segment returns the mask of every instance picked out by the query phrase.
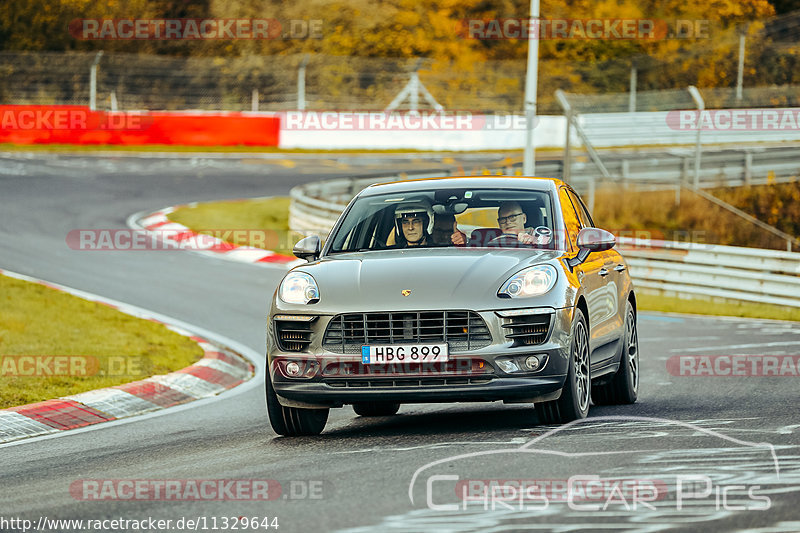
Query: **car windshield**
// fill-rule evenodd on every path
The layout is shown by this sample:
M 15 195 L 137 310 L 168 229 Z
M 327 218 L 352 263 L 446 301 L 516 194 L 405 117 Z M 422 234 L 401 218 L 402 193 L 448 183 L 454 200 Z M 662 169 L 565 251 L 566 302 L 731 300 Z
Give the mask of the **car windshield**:
M 378 195 L 369 195 L 358 198 L 347 213 L 332 238 L 331 253 L 410 248 L 414 247 L 499 248 L 534 248 L 555 249 L 556 245 L 552 204 L 549 192 L 511 189 L 487 189 L 475 189 L 408 191 Z

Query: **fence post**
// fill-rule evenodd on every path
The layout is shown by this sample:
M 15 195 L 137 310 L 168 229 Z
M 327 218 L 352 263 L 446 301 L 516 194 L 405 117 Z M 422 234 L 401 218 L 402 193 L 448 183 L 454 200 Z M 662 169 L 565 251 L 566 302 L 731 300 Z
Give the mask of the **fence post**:
M 635 61 L 631 67 L 630 81 L 629 102 L 629 107 L 628 111 L 632 113 L 636 112 L 636 102 L 637 80 L 637 69 Z
M 699 188 L 700 182 L 701 145 L 702 121 L 702 112 L 705 108 L 704 101 L 698 89 L 694 86 L 689 86 L 688 89 L 698 108 L 697 133 L 696 139 L 695 154 L 694 177 L 694 187 L 695 189 Z
M 259 108 L 259 92 L 257 88 L 252 89 L 251 100 L 251 111 L 254 112 L 258 112 Z
M 558 88 L 555 92 L 555 97 L 557 101 L 570 121 L 574 121 L 576 131 L 591 159 L 595 163 L 605 179 L 609 179 L 612 177 L 591 143 L 589 139 L 578 122 L 578 118 L 579 114 L 573 113 L 573 109 L 568 100 L 564 91 Z
M 89 107 L 91 111 L 96 111 L 96 94 L 97 72 L 97 67 L 100 60 L 103 54 L 102 50 L 97 53 L 93 62 L 90 68 L 90 84 Z
M 740 28 L 739 39 L 739 50 L 736 92 L 736 99 L 737 103 L 741 102 L 743 95 L 742 96 L 743 88 L 743 75 L 745 56 L 745 41 L 748 25 L 746 25 L 742 28 Z
M 301 62 L 298 70 L 297 89 L 297 109 L 301 111 L 306 109 L 305 89 L 306 67 L 309 61 L 309 55 L 305 54 Z

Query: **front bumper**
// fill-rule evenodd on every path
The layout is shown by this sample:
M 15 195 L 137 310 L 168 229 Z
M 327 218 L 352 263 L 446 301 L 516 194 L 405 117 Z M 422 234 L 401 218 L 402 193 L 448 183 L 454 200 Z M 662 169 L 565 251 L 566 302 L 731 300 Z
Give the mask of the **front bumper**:
M 311 343 L 302 351 L 283 351 L 276 340 L 271 314 L 268 327 L 268 372 L 281 405 L 297 407 L 335 407 L 359 402 L 376 401 L 402 403 L 481 401 L 534 402 L 557 398 L 567 375 L 572 308 L 538 309 L 538 313 L 549 312 L 553 315 L 545 342 L 531 346 L 517 346 L 505 336 L 509 329 L 503 327 L 505 319 L 493 311 L 478 312 L 486 323 L 492 336 L 492 344 L 474 351 L 450 351 L 451 367 L 446 369 L 424 368 L 389 369 L 382 373 L 360 364 L 360 355 L 331 353 L 322 348 L 321 338 L 332 316 L 318 315 L 314 322 Z M 499 358 L 535 355 L 545 362 L 537 371 L 504 372 L 497 362 Z M 316 368 L 308 377 L 291 378 L 286 375 L 285 366 L 288 361 L 296 361 L 305 368 Z M 348 365 L 356 369 L 352 373 L 328 372 L 332 365 Z

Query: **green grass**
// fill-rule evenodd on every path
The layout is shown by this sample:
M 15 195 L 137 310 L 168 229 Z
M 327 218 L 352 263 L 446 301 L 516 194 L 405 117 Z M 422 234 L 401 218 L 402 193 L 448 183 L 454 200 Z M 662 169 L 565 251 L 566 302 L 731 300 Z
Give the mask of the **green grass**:
M 298 233 L 289 231 L 288 223 L 289 197 L 271 197 L 259 199 L 239 201 L 226 201 L 202 203 L 194 207 L 183 207 L 170 214 L 169 218 L 192 229 L 196 232 L 223 238 L 225 230 L 245 230 L 245 232 L 231 233 L 226 240 L 235 244 L 259 247 L 289 255 L 294 244 L 303 236 Z
M 121 384 L 177 370 L 195 362 L 203 356 L 202 349 L 193 341 L 169 330 L 161 324 L 127 315 L 105 305 L 86 300 L 37 284 L 0 275 L 0 409 Z M 49 355 L 57 358 L 39 368 L 30 365 L 31 358 L 23 359 L 8 356 L 36 356 L 43 363 Z M 66 361 L 71 356 L 70 363 L 78 362 L 80 366 L 59 370 L 54 361 Z M 72 374 L 68 375 L 42 375 L 47 373 Z M 26 375 L 32 370 L 36 375 Z
M 646 293 L 638 293 L 637 298 L 637 306 L 639 310 L 644 311 L 723 316 L 754 318 L 762 318 L 780 320 L 800 321 L 800 308 L 791 308 L 775 305 L 716 299 L 690 299 Z

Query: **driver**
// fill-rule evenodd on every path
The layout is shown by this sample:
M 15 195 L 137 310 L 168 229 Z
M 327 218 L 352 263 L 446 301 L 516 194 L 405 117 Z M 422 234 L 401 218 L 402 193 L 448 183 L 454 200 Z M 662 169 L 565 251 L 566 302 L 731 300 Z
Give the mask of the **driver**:
M 535 242 L 534 229 L 525 226 L 527 220 L 527 216 L 523 211 L 519 203 L 515 201 L 508 201 L 500 204 L 497 217 L 498 225 L 503 233 L 516 236 L 519 242 L 526 244 L 532 244 Z

